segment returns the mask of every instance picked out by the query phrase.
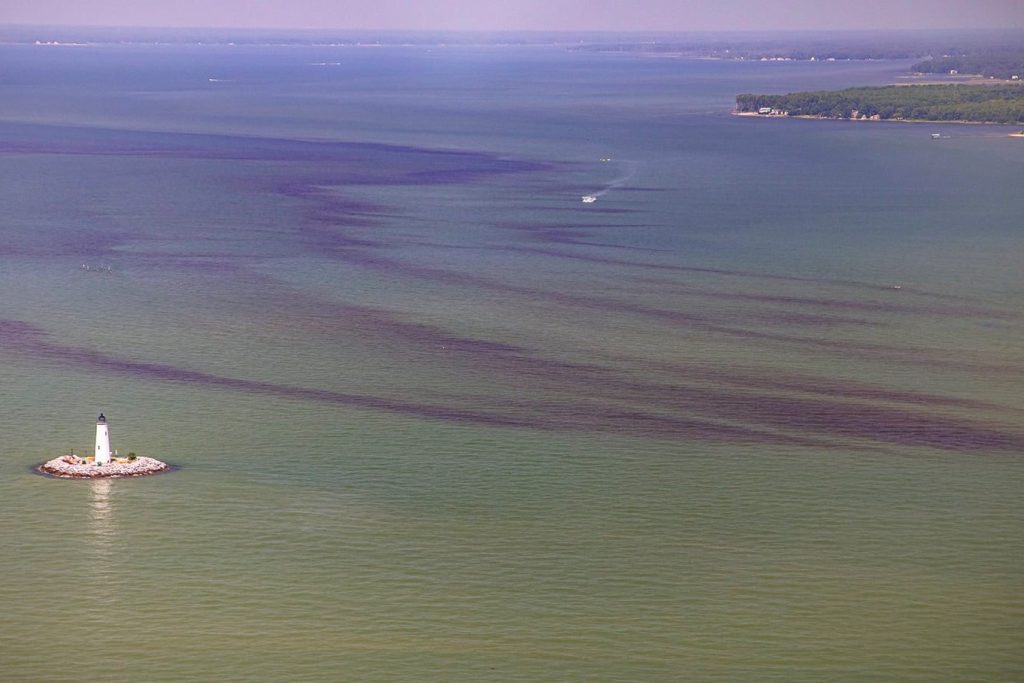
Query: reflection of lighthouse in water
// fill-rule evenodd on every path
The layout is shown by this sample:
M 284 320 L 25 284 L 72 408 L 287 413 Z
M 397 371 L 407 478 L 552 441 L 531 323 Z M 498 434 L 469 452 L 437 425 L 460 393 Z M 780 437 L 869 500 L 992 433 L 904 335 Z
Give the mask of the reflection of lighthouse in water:
M 97 421 L 96 432 L 95 465 L 104 465 L 109 463 L 111 458 L 111 453 L 107 420 L 103 414 L 101 413 Z

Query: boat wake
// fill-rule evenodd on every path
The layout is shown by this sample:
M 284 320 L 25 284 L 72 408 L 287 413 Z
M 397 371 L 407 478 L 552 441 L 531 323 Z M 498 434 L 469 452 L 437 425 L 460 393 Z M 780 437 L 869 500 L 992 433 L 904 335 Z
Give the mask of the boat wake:
M 637 162 L 621 162 L 624 171 L 618 176 L 606 184 L 602 189 L 587 195 L 581 197 L 582 203 L 594 203 L 599 198 L 605 195 L 611 191 L 620 187 L 630 180 L 636 174 L 638 167 Z M 610 161 L 610 158 L 603 158 L 602 161 Z

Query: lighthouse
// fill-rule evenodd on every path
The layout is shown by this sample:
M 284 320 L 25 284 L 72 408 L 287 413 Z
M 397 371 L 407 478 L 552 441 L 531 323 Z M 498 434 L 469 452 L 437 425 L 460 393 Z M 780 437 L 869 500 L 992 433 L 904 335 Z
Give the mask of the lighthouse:
M 95 453 L 95 465 L 105 465 L 109 463 L 111 459 L 111 453 L 107 420 L 105 416 L 101 413 L 97 419 Z
M 170 471 L 171 467 L 166 463 L 151 457 L 137 456 L 131 452 L 126 459 L 115 458 L 116 452 L 112 451 L 110 444 L 108 420 L 102 412 L 98 417 L 96 423 L 95 453 L 94 457 L 84 458 L 71 453 L 54 458 L 37 467 L 38 471 L 47 475 L 60 478 L 99 480 L 109 478 L 136 477 L 156 474 Z

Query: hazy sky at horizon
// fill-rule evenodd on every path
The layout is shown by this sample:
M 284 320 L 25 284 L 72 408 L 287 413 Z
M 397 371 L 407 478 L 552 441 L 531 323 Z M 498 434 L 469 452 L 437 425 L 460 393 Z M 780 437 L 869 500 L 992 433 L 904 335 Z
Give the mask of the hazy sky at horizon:
M 29 2 L 0 1 L 0 23 L 115 26 L 403 29 L 408 30 L 711 30 L 984 28 L 989 27 L 1024 28 L 1024 0 L 851 0 L 843 3 L 824 0 L 649 0 L 423 0 L 135 0 L 33 0 Z

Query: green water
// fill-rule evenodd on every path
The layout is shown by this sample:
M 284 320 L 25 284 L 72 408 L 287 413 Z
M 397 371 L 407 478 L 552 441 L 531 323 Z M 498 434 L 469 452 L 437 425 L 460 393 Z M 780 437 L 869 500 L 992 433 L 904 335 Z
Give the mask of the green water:
M 1024 676 L 1022 389 L 1024 147 L 1001 128 L 955 127 L 938 143 L 925 125 L 739 120 L 728 115 L 734 92 L 888 81 L 902 65 L 764 65 L 622 58 L 540 49 L 351 49 L 93 48 L 73 54 L 5 47 L 12 74 L 1 80 L 0 382 L 6 444 L 0 464 L 0 680 L 316 680 L 926 681 L 1015 680 Z M 43 479 L 31 467 L 70 449 L 87 452 L 98 412 L 109 416 L 113 447 L 171 461 L 175 473 L 140 480 L 84 482 Z M 330 140 L 414 146 L 329 148 Z M 341 61 L 330 74 L 310 64 Z M 606 190 L 592 206 L 578 197 Z

